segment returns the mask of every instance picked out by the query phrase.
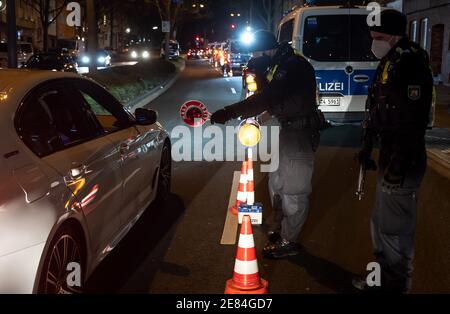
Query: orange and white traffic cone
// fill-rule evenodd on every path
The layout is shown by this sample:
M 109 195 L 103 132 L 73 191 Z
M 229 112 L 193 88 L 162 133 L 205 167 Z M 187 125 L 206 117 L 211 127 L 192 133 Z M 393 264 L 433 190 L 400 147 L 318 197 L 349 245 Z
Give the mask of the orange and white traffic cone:
M 255 200 L 254 181 L 253 163 L 252 148 L 248 148 L 248 152 L 247 171 L 247 180 L 246 191 L 247 197 L 246 204 L 249 205 L 254 205 Z
M 235 205 L 229 209 L 234 215 L 238 215 L 238 210 L 240 205 L 245 204 L 247 199 L 246 191 L 247 181 L 247 163 L 245 160 L 242 165 L 239 184 L 238 189 L 236 201 Z
M 256 255 L 251 221 L 249 215 L 245 215 L 243 218 L 235 263 L 233 277 L 226 281 L 225 294 L 268 294 L 268 282 L 260 277 Z

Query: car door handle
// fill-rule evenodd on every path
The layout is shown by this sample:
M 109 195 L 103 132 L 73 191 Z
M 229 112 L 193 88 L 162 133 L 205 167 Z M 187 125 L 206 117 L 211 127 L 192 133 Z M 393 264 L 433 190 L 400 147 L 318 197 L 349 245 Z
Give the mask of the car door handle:
M 368 82 L 370 78 L 368 77 L 370 76 L 364 75 L 355 75 L 353 79 L 355 82 L 360 83 Z

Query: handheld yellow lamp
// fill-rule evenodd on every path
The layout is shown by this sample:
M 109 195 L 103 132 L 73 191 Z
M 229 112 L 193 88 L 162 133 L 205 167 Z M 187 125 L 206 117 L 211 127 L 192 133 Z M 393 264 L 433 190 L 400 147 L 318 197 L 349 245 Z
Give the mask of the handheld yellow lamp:
M 241 144 L 246 147 L 251 147 L 256 146 L 259 142 L 261 138 L 260 126 L 259 123 L 254 119 L 250 118 L 245 120 L 241 123 L 238 133 L 238 138 Z
M 246 78 L 247 87 L 249 91 L 254 93 L 255 92 L 257 91 L 257 85 L 256 80 L 254 75 L 248 75 Z

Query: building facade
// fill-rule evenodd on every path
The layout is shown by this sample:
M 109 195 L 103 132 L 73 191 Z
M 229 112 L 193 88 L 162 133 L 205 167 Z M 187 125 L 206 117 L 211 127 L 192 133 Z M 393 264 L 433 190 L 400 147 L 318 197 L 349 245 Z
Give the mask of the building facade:
M 410 38 L 421 45 L 430 55 L 431 62 L 436 82 L 450 85 L 450 0 L 403 0 L 403 8 L 404 12 L 408 17 L 409 25 L 408 30 Z
M 17 40 L 32 43 L 35 49 L 42 50 L 43 46 L 43 31 L 39 14 L 30 4 L 28 0 L 15 0 L 16 10 Z M 69 12 L 63 10 L 54 23 L 50 25 L 48 30 L 49 40 L 49 48 L 53 48 L 58 46 L 58 40 L 63 39 L 72 40 L 76 38 L 78 30 L 76 28 L 67 26 L 66 21 L 67 15 Z M 0 13 L 0 41 L 7 41 L 6 9 Z M 64 0 L 50 0 L 50 10 L 56 7 L 60 7 Z

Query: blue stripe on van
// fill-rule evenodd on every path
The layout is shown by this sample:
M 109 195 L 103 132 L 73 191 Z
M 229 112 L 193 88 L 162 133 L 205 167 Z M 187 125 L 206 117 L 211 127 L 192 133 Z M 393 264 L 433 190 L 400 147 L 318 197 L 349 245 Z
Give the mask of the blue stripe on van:
M 320 94 L 341 94 L 344 96 L 348 96 L 367 95 L 371 83 L 376 71 L 374 70 L 355 70 L 352 74 L 348 75 L 344 70 L 316 70 L 316 77 L 318 88 Z

